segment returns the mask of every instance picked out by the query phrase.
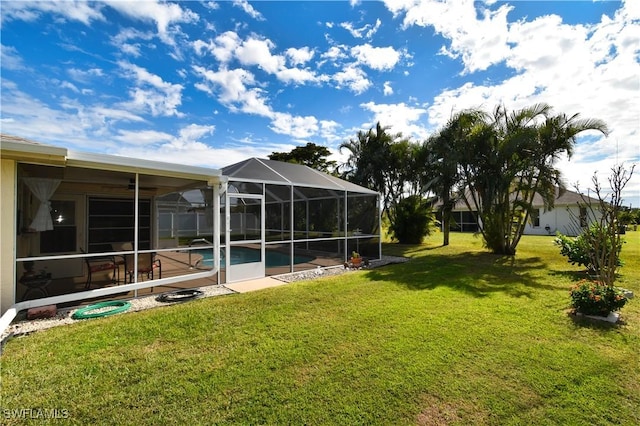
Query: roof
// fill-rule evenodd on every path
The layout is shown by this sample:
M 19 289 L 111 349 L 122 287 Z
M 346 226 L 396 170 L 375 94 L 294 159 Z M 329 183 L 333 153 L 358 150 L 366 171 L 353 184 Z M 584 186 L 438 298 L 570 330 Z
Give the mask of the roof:
M 308 167 L 308 166 L 271 160 L 254 158 L 250 158 L 246 160 L 227 166 L 222 169 L 222 173 L 230 179 L 252 182 L 261 182 L 273 184 L 288 185 L 336 190 L 377 195 L 377 192 Z
M 585 195 L 581 195 L 580 193 L 566 189 L 561 195 L 559 188 L 556 187 L 556 197 L 554 201 L 554 208 L 565 206 L 574 206 L 580 203 L 590 202 L 595 204 L 599 201 L 592 197 Z M 532 207 L 537 208 L 544 208 L 544 202 L 541 196 L 536 193 L 533 198 Z M 453 211 L 467 211 L 469 210 L 462 198 L 455 203 Z M 435 203 L 434 207 L 438 208 L 441 204 L 440 200 Z
M 10 135 L 0 134 L 1 157 L 29 163 L 86 168 L 102 170 L 129 172 L 158 176 L 177 178 L 183 178 L 209 182 L 212 185 L 222 180 L 221 171 L 217 169 L 154 161 L 121 156 L 73 151 L 60 147 L 49 145 Z
M 65 164 L 67 149 L 44 144 L 19 137 L 0 133 L 0 157 L 6 159 L 21 160 L 36 163 L 61 166 Z

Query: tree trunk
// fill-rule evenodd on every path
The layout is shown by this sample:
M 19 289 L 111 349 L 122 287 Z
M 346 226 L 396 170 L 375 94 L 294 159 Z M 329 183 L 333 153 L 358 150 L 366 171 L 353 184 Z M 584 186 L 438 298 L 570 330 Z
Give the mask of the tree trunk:
M 448 246 L 449 244 L 450 224 L 450 215 L 445 215 L 443 211 L 443 246 Z
M 448 246 L 449 244 L 450 229 L 451 215 L 452 208 L 451 203 L 449 199 L 448 199 L 443 202 L 442 218 L 443 234 L 443 246 Z

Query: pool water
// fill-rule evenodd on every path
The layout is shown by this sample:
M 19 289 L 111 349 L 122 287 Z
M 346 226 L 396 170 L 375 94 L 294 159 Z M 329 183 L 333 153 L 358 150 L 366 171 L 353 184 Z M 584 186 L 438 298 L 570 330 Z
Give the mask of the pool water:
M 260 250 L 243 247 L 231 247 L 231 265 L 235 265 L 247 263 L 260 262 Z M 274 267 L 287 266 L 290 264 L 290 257 L 288 254 L 267 249 L 265 263 L 266 268 Z M 213 263 L 212 250 L 197 250 L 195 252 L 203 256 L 202 263 L 211 265 Z M 294 264 L 306 263 L 316 259 L 312 256 L 299 255 L 294 257 Z M 225 253 L 221 249 L 221 267 L 224 268 L 225 260 Z

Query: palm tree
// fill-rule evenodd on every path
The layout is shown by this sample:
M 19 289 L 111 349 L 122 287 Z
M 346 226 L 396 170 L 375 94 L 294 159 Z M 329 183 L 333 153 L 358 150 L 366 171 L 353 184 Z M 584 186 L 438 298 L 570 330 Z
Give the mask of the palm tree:
M 389 161 L 390 157 L 391 145 L 401 134 L 391 135 L 387 133 L 388 127 L 384 127 L 378 122 L 375 129 L 371 128 L 367 131 L 358 131 L 356 138 L 343 143 L 339 147 L 340 151 L 345 148 L 350 152 L 347 161 L 343 166 L 342 177 L 350 181 L 381 193 L 384 201 L 384 210 L 388 211 L 390 203 L 390 192 L 386 185 L 387 176 L 391 166 Z
M 454 194 L 461 180 L 459 166 L 463 152 L 467 149 L 467 140 L 473 128 L 484 121 L 485 115 L 482 111 L 470 109 L 457 113 L 450 118 L 446 125 L 424 143 L 421 152 L 421 158 L 424 163 L 424 185 L 425 189 L 434 193 L 441 200 L 441 205 L 443 236 L 443 246 L 449 245 L 449 236 L 452 211 L 458 199 Z
M 503 106 L 496 107 L 491 121 L 478 122 L 468 135 L 469 146 L 462 153 L 461 169 L 465 185 L 468 189 L 466 201 L 470 209 L 475 208 L 480 219 L 479 225 L 487 247 L 495 253 L 513 255 L 515 251 L 531 212 L 533 199 L 536 193 L 543 197 L 545 208 L 552 208 L 557 186 L 563 189 L 560 171 L 555 165 L 562 154 L 571 155 L 577 134 L 592 129 L 607 135 L 606 125 L 601 120 L 580 120 L 578 114 L 568 117 L 564 114 L 552 115 L 550 106 L 541 103 L 509 113 Z

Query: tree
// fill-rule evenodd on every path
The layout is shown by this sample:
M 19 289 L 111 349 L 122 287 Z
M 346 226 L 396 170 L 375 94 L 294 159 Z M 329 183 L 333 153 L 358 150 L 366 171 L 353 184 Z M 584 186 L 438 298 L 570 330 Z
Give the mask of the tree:
M 541 195 L 546 209 L 553 208 L 556 187 L 563 188 L 560 170 L 554 166 L 562 154 L 571 155 L 576 136 L 583 131 L 595 130 L 607 135 L 606 125 L 600 120 L 580 119 L 578 114 L 568 117 L 564 114 L 552 115 L 550 106 L 543 103 L 509 113 L 503 106 L 498 106 L 491 117 L 486 116 L 474 123 L 465 140 L 465 145 L 459 147 L 461 172 L 465 188 L 465 201 L 470 210 L 477 212 L 480 228 L 486 247 L 496 254 L 514 255 L 532 209 L 532 202 L 536 193 Z
M 350 152 L 346 163 L 342 165 L 341 177 L 351 182 L 368 188 L 378 192 L 383 195 L 383 212 L 388 213 L 391 204 L 389 188 L 387 184 L 387 174 L 393 169 L 390 165 L 391 145 L 400 135 L 391 135 L 387 133 L 388 127 L 384 127 L 378 122 L 375 129 L 371 128 L 367 131 L 358 131 L 356 138 L 340 144 L 340 152 L 344 149 Z
M 481 110 L 466 110 L 453 115 L 444 127 L 431 137 L 422 145 L 418 161 L 423 164 L 422 175 L 423 185 L 425 189 L 434 193 L 441 202 L 443 238 L 443 246 L 449 245 L 449 236 L 452 211 L 459 198 L 455 195 L 461 180 L 459 169 L 461 158 L 460 154 L 466 147 L 466 139 L 477 124 L 482 123 L 485 115 Z
M 382 194 L 382 206 L 383 214 L 389 221 L 391 230 L 395 225 L 402 208 L 398 205 L 409 197 L 416 196 L 420 199 L 424 192 L 423 186 L 417 177 L 424 173 L 420 169 L 424 166 L 418 160 L 421 146 L 402 137 L 401 133 L 392 134 L 388 133 L 389 128 L 381 125 L 378 121 L 375 128 L 364 131 L 358 131 L 356 137 L 340 145 L 340 150 L 345 149 L 349 151 L 349 156 L 343 167 L 342 177 L 354 183 L 370 188 Z M 424 207 L 425 203 L 418 203 L 417 206 Z M 430 213 L 430 208 L 423 213 Z
M 336 161 L 328 161 L 326 157 L 330 156 L 331 152 L 325 147 L 310 142 L 303 146 L 299 146 L 288 152 L 274 152 L 268 156 L 269 159 L 279 161 L 305 165 L 325 173 L 333 173 L 336 167 Z
M 400 200 L 395 207 L 395 221 L 390 224 L 390 231 L 401 244 L 420 244 L 425 236 L 430 235 L 430 228 L 433 222 L 433 215 L 428 202 L 418 195 L 411 195 Z
M 629 171 L 622 165 L 616 165 L 611 170 L 612 174 L 608 177 L 610 193 L 606 194 L 595 173 L 592 178 L 593 187 L 592 191 L 598 201 L 594 203 L 591 198 L 582 196 L 583 206 L 588 209 L 589 216 L 597 219 L 588 232 L 581 234 L 590 250 L 587 251 L 590 265 L 600 281 L 606 286 L 613 287 L 618 267 L 622 265 L 619 256 L 623 245 L 618 217 L 623 208 L 622 203 L 622 191 L 633 175 L 635 165 Z M 580 226 L 580 218 L 575 216 L 571 218 L 575 226 Z

